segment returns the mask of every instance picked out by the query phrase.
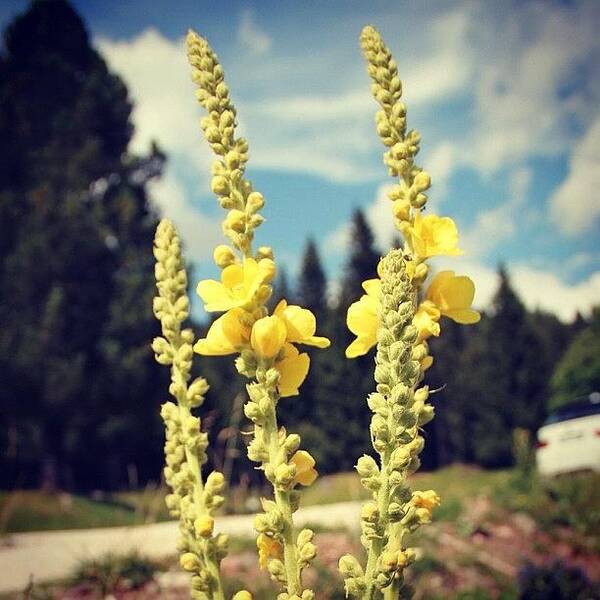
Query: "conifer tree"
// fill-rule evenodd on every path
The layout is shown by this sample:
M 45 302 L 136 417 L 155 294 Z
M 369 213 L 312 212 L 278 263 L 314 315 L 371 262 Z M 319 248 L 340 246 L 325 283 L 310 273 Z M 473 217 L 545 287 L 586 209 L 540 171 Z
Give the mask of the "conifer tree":
M 302 261 L 297 289 L 298 289 L 298 301 L 300 305 L 311 310 L 316 317 L 317 322 L 321 322 L 326 313 L 327 304 L 326 299 L 326 277 L 321 262 L 317 247 L 313 239 L 309 238 L 306 245 Z
M 11 385 L 3 389 L 11 405 L 28 398 L 20 419 L 2 418 L 17 424 L 11 469 L 2 468 L 3 483 L 11 485 L 21 472 L 34 473 L 40 468 L 48 486 L 84 483 L 79 477 L 88 473 L 96 485 L 105 484 L 107 474 L 91 457 L 110 451 L 116 476 L 122 476 L 128 462 L 134 463 L 142 456 L 128 431 L 128 421 L 156 411 L 156 369 L 146 343 L 154 330 L 150 304 L 153 286 L 150 247 L 156 220 L 147 202 L 146 182 L 160 173 L 165 159 L 156 148 L 149 157 L 138 159 L 126 154 L 132 133 L 131 106 L 124 83 L 108 69 L 103 59 L 92 46 L 82 21 L 66 0 L 35 1 L 6 28 L 0 61 L 0 214 L 2 262 L 0 269 L 0 355 L 10 356 L 10 368 L 0 364 Z M 23 458 L 36 443 L 38 459 Z M 156 469 L 161 462 L 156 452 Z M 138 422 L 135 430 L 144 431 Z
M 600 392 L 600 307 L 596 307 L 593 312 L 591 324 L 577 334 L 556 366 L 551 382 L 552 394 L 549 399 L 548 410 L 554 410 L 579 398 L 595 392 Z
M 336 471 L 352 469 L 356 456 L 369 451 L 370 443 L 366 425 L 371 417 L 366 398 L 370 392 L 374 361 L 372 353 L 349 362 L 343 353 L 353 337 L 345 323 L 348 306 L 364 293 L 361 286 L 364 280 L 377 277 L 377 265 L 381 256 L 374 244 L 374 236 L 363 212 L 358 208 L 354 213 L 351 224 L 349 252 L 340 291 L 330 312 L 327 332 L 332 341 L 332 347 L 320 357 L 321 365 L 319 384 L 316 394 L 317 414 L 316 420 L 322 428 L 322 435 L 330 442 L 319 463 L 324 470 Z M 339 423 L 344 423 L 344 436 L 339 436 Z
M 477 387 L 471 386 L 475 425 L 472 435 L 475 459 L 485 466 L 499 466 L 511 463 L 512 431 L 517 427 L 536 430 L 545 416 L 545 396 L 547 376 L 540 367 L 542 348 L 540 340 L 531 324 L 525 307 L 512 288 L 507 271 L 502 266 L 499 270 L 500 284 L 492 302 L 492 314 L 484 330 L 485 340 L 481 347 L 476 349 L 479 355 L 470 357 L 473 370 L 470 376 Z

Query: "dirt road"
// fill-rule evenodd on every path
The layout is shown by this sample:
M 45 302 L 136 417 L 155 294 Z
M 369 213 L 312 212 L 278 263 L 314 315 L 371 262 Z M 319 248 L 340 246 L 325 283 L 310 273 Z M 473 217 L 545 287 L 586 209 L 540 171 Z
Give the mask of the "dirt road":
M 68 576 L 80 560 L 98 557 L 109 552 L 120 553 L 137 550 L 142 554 L 151 558 L 160 558 L 174 554 L 177 534 L 177 523 L 167 522 L 139 526 L 24 533 L 10 535 L 0 546 L 0 593 L 22 590 L 32 577 L 36 583 Z M 343 502 L 328 505 L 303 508 L 298 512 L 295 520 L 298 525 L 312 524 L 333 527 L 341 526 L 351 528 L 358 527 L 359 502 Z M 252 515 L 219 517 L 215 529 L 233 536 L 248 537 L 253 535 Z

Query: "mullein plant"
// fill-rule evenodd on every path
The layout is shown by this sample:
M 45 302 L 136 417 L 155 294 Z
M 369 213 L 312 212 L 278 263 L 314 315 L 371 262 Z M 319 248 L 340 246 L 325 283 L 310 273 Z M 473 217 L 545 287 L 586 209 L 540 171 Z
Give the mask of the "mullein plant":
M 317 477 L 314 458 L 305 450 L 300 449 L 301 438 L 278 425 L 277 406 L 280 399 L 296 395 L 309 370 L 309 355 L 297 349 L 300 344 L 326 348 L 330 343 L 327 338 L 316 336 L 316 319 L 310 311 L 281 300 L 270 315 L 266 304 L 272 294 L 271 283 L 277 271 L 272 248 L 263 246 L 253 250 L 254 233 L 264 220 L 260 212 L 264 205 L 264 198 L 244 175 L 248 157 L 248 144 L 245 139 L 236 136 L 236 115 L 218 58 L 205 39 L 190 30 L 186 42 L 193 80 L 197 86 L 197 99 L 208 113 L 201 121 L 202 130 L 216 158 L 212 166 L 211 187 L 226 215 L 221 228 L 230 243 L 217 246 L 214 251 L 214 261 L 221 270 L 220 280 L 205 280 L 198 283 L 197 290 L 207 312 L 224 313 L 213 322 L 204 338 L 197 341 L 192 349 L 200 355 L 237 355 L 235 365 L 240 374 L 251 381 L 246 385 L 249 399 L 244 408 L 245 414 L 253 424 L 253 435 L 248 447 L 248 456 L 263 472 L 273 489 L 273 497 L 262 501 L 263 511 L 255 517 L 259 563 L 281 586 L 280 600 L 294 599 L 311 600 L 315 594 L 302 586 L 302 572 L 317 554 L 311 529 L 296 530 L 292 516 L 299 506 L 300 498 L 299 486 L 310 486 Z
M 380 35 L 373 27 L 367 26 L 362 31 L 360 41 L 372 82 L 372 94 L 381 107 L 376 114 L 376 129 L 387 149 L 383 157 L 391 175 L 399 180 L 388 193 L 396 227 L 404 237 L 403 248 L 391 250 L 378 265 L 378 278 L 363 282 L 364 295 L 348 308 L 347 325 L 357 337 L 346 350 L 346 357 L 351 358 L 363 355 L 376 345 L 375 372 L 375 390 L 367 400 L 373 414 L 370 430 L 373 447 L 380 460 L 364 455 L 358 461 L 356 467 L 364 487 L 372 492 L 372 499 L 363 505 L 361 512 L 361 541 L 367 554 L 364 567 L 353 555 L 344 555 L 338 562 L 348 596 L 364 599 L 387 599 L 410 598 L 411 591 L 404 578 L 405 568 L 415 560 L 415 551 L 407 546 L 407 535 L 431 520 L 433 509 L 441 502 L 435 490 L 412 491 L 407 478 L 421 465 L 418 457 L 425 443 L 420 429 L 434 417 L 433 406 L 427 402 L 430 394 L 428 386 L 422 384 L 425 372 L 433 362 L 427 343 L 428 337 L 441 335 L 440 319 L 444 316 L 463 324 L 476 323 L 481 317 L 471 306 L 475 291 L 473 282 L 467 276 L 456 276 L 453 271 L 442 271 L 435 275 L 422 294 L 429 270 L 427 260 L 434 256 L 459 256 L 457 227 L 451 218 L 424 213 L 431 176 L 414 163 L 420 141 L 420 133 L 406 128 L 406 107 L 401 100 L 402 88 L 396 64 Z
M 154 253 L 156 260 L 155 271 L 158 293 L 153 302 L 153 310 L 161 324 L 162 336 L 154 339 L 152 345 L 157 361 L 172 368 L 169 390 L 175 401 L 168 401 L 162 406 L 161 413 L 166 429 L 164 477 L 172 492 L 165 499 L 171 516 L 179 519 L 179 536 L 180 566 L 191 574 L 192 598 L 199 600 L 211 599 L 221 600 L 225 598 L 220 578 L 219 565 L 227 550 L 227 537 L 223 534 L 214 535 L 214 512 L 223 502 L 224 476 L 213 470 L 204 481 L 201 468 L 207 459 L 208 437 L 200 428 L 202 421 L 191 412 L 203 403 L 209 385 L 203 377 L 196 377 L 190 384 L 194 336 L 191 328 L 182 328 L 182 324 L 189 317 L 189 300 L 187 296 L 187 276 L 181 253 L 180 241 L 172 223 L 164 218 L 158 226 L 155 238 Z
M 252 248 L 255 230 L 262 224 L 263 197 L 245 176 L 249 144 L 236 134 L 236 115 L 218 58 L 205 39 L 190 30 L 187 37 L 187 50 L 198 101 L 208 113 L 201 121 L 202 130 L 216 158 L 212 166 L 211 187 L 226 215 L 221 226 L 230 243 L 215 247 L 214 260 L 221 273 L 219 280 L 201 280 L 196 289 L 207 312 L 223 313 L 211 325 L 205 337 L 194 342 L 193 331 L 181 327 L 189 312 L 186 277 L 179 240 L 172 224 L 164 219 L 158 227 L 155 244 L 157 288 L 154 310 L 161 322 L 163 335 L 152 343 L 158 362 L 172 366 L 170 392 L 176 401 L 163 404 L 162 414 L 167 429 L 165 479 L 173 491 L 166 499 L 172 515 L 180 519 L 181 566 L 191 573 L 192 597 L 210 600 L 224 598 L 218 567 L 226 552 L 227 536 L 214 534 L 214 511 L 223 503 L 223 475 L 213 471 L 204 482 L 201 469 L 206 459 L 207 438 L 191 410 L 201 405 L 208 386 L 202 377 L 189 382 L 193 352 L 207 356 L 236 355 L 235 368 L 249 380 L 244 414 L 254 424 L 248 454 L 273 487 L 273 496 L 262 501 L 263 511 L 255 516 L 259 565 L 282 587 L 277 600 L 312 600 L 314 592 L 303 587 L 302 574 L 317 554 L 311 529 L 297 530 L 292 519 L 300 503 L 300 486 L 312 485 L 317 476 L 314 458 L 300 447 L 301 438 L 278 425 L 277 406 L 280 399 L 297 395 L 310 367 L 309 356 L 298 349 L 299 343 L 326 349 L 330 340 L 316 335 L 316 319 L 310 311 L 281 300 L 270 315 L 266 304 L 271 295 L 276 266 L 271 247 Z M 413 162 L 419 147 L 419 133 L 406 130 L 406 108 L 400 100 L 402 87 L 394 60 L 375 29 L 367 26 L 360 35 L 374 94 L 381 107 L 376 116 L 377 130 L 388 149 L 383 159 L 398 182 L 389 193 L 396 226 L 405 238 L 404 248 L 390 251 L 379 263 L 378 278 L 363 282 L 365 294 L 348 309 L 347 325 L 357 337 L 345 351 L 348 358 L 360 357 L 377 345 L 375 365 L 376 390 L 367 400 L 374 414 L 369 429 L 379 461 L 370 456 L 360 457 L 357 466 L 361 481 L 373 496 L 361 509 L 362 542 L 367 553 L 364 568 L 353 555 L 342 556 L 339 566 L 348 596 L 367 599 L 410 597 L 410 591 L 404 582 L 404 569 L 415 559 L 415 552 L 406 546 L 406 534 L 429 522 L 440 497 L 432 490 L 412 492 L 406 478 L 420 466 L 418 456 L 424 444 L 420 428 L 434 417 L 427 386 L 421 385 L 425 371 L 432 363 L 426 339 L 439 335 L 442 315 L 461 323 L 477 323 L 480 315 L 471 308 L 475 288 L 469 278 L 443 270 L 432 279 L 421 303 L 417 301 L 428 277 L 428 259 L 437 255 L 459 255 L 457 229 L 452 219 L 424 213 L 431 177 Z M 252 600 L 250 592 L 242 589 L 233 600 Z

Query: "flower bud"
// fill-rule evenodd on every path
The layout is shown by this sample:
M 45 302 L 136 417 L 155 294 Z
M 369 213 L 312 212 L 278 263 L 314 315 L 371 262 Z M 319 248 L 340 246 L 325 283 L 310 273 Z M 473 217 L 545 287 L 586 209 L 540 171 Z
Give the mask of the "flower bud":
M 346 554 L 339 559 L 338 567 L 340 572 L 345 579 L 351 577 L 361 577 L 364 573 L 362 568 L 357 559 L 353 556 L 349 554 Z
M 309 562 L 313 560 L 316 556 L 317 552 L 316 546 L 311 542 L 306 542 L 299 550 L 300 559 L 305 562 Z
M 392 209 L 395 217 L 401 221 L 409 221 L 410 215 L 411 203 L 407 200 L 403 199 L 399 199 L 394 201 Z
M 229 212 L 224 222 L 224 229 L 228 230 L 232 230 L 238 233 L 244 233 L 246 226 L 246 217 L 245 213 L 241 211 L 236 209 L 229 210 Z
M 192 572 L 196 571 L 201 565 L 198 557 L 194 553 L 190 552 L 186 552 L 180 556 L 180 565 L 185 571 Z
M 228 194 L 230 190 L 229 182 L 226 177 L 219 175 L 212 177 L 211 184 L 211 188 L 212 192 L 219 196 L 223 196 Z
M 417 191 L 421 192 L 426 190 L 430 187 L 431 183 L 431 179 L 429 174 L 425 171 L 420 171 L 414 178 L 412 188 L 413 186 Z
M 247 199 L 247 207 L 250 212 L 254 213 L 263 208 L 264 204 L 264 199 L 261 193 L 255 191 L 250 194 Z
M 235 263 L 236 257 L 232 249 L 228 245 L 222 244 L 216 247 L 213 253 L 213 257 L 215 262 L 217 266 L 223 269 L 228 266 Z
M 285 439 L 283 446 L 285 450 L 288 454 L 292 454 L 298 450 L 301 442 L 301 437 L 297 434 L 293 433 L 288 435 Z
M 285 324 L 282 319 L 277 316 L 273 315 L 272 316 L 264 317 L 254 323 L 251 334 L 251 344 L 253 349 L 260 358 L 274 358 L 282 349 L 286 339 L 287 331 Z
M 358 459 L 356 467 L 357 471 L 361 477 L 371 477 L 375 476 L 379 474 L 379 470 L 378 466 L 376 462 L 372 457 L 367 455 L 364 455 Z
M 217 493 L 223 490 L 225 483 L 225 479 L 222 473 L 217 471 L 213 471 L 208 475 L 206 482 L 205 487 L 208 491 Z
M 273 260 L 274 258 L 273 250 L 271 247 L 267 246 L 262 246 L 257 249 L 256 256 L 257 260 L 266 259 L 268 259 Z
M 211 516 L 207 515 L 202 515 L 195 520 L 194 524 L 194 528 L 196 532 L 199 536 L 207 538 L 211 536 L 213 532 L 214 528 L 214 520 Z
M 367 502 L 362 506 L 361 511 L 361 519 L 369 523 L 376 523 L 379 519 L 379 510 L 377 506 L 374 502 Z

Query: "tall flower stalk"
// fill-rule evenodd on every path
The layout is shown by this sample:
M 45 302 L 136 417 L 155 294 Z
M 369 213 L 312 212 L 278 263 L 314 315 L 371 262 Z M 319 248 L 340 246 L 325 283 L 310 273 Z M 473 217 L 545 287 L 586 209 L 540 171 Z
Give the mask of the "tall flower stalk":
M 179 546 L 181 567 L 191 574 L 192 598 L 199 600 L 225 600 L 218 567 L 227 550 L 227 537 L 223 534 L 214 535 L 214 512 L 223 502 L 224 476 L 213 470 L 204 482 L 201 469 L 206 460 L 207 435 L 200 430 L 201 420 L 191 412 L 203 403 L 208 384 L 204 378 L 199 377 L 190 382 L 194 335 L 191 329 L 181 327 L 189 315 L 189 300 L 186 293 L 187 277 L 181 253 L 180 242 L 173 224 L 164 218 L 157 228 L 154 250 L 156 261 L 155 272 L 158 294 L 153 303 L 154 313 L 161 323 L 162 337 L 155 338 L 152 345 L 157 361 L 171 367 L 171 382 L 168 390 L 176 402 L 167 401 L 160 411 L 166 427 L 165 460 L 164 476 L 172 492 L 165 499 L 171 515 L 179 519 Z
M 248 447 L 248 457 L 257 464 L 273 487 L 273 499 L 263 499 L 263 512 L 255 517 L 260 567 L 266 568 L 283 589 L 278 598 L 311 600 L 313 591 L 303 588 L 301 574 L 316 554 L 311 529 L 296 530 L 292 517 L 300 502 L 299 485 L 310 485 L 316 477 L 315 462 L 307 451 L 299 449 L 301 441 L 297 434 L 288 434 L 277 422 L 277 405 L 281 398 L 296 395 L 308 372 L 309 356 L 296 348 L 297 343 L 325 348 L 330 340 L 315 335 L 316 327 L 315 317 L 310 311 L 282 300 L 270 316 L 266 304 L 272 293 L 271 283 L 276 272 L 273 250 L 268 247 L 253 248 L 254 231 L 265 221 L 260 212 L 264 205 L 264 198 L 244 175 L 249 150 L 246 140 L 236 136 L 236 115 L 218 58 L 204 39 L 191 30 L 187 37 L 188 60 L 192 68 L 192 77 L 197 86 L 197 98 L 208 114 L 201 120 L 201 127 L 210 146 L 217 157 L 212 166 L 211 188 L 227 213 L 222 228 L 232 245 L 218 245 L 214 252 L 215 264 L 222 269 L 220 280 L 204 280 L 199 283 L 197 289 L 207 311 L 223 313 L 211 326 L 206 336 L 195 344 L 194 350 L 201 355 L 219 355 L 238 354 L 235 364 L 239 372 L 250 380 L 247 389 L 249 399 L 244 408 L 245 415 L 253 422 L 253 437 Z
M 363 282 L 365 294 L 348 309 L 347 326 L 357 337 L 345 351 L 348 358 L 365 355 L 373 346 L 377 346 L 375 374 L 376 391 L 369 396 L 368 403 L 373 413 L 370 428 L 372 443 L 380 461 L 366 455 L 359 459 L 356 467 L 363 485 L 372 492 L 372 499 L 363 506 L 361 513 L 362 543 L 368 555 L 364 567 L 354 556 L 346 555 L 340 559 L 339 566 L 348 596 L 369 600 L 411 598 L 411 589 L 405 584 L 404 570 L 415 558 L 415 551 L 407 546 L 407 534 L 431 520 L 432 511 L 441 501 L 434 490 L 412 492 L 407 478 L 421 465 L 418 457 L 425 444 L 420 429 L 435 416 L 433 408 L 427 401 L 430 393 L 427 385 L 421 385 L 426 370 L 433 362 L 427 343 L 428 337 L 441 335 L 440 319 L 443 315 L 463 324 L 478 322 L 479 314 L 471 308 L 475 287 L 468 277 L 455 275 L 453 271 L 441 271 L 432 280 L 420 305 L 417 300 L 428 276 L 427 260 L 439 255 L 453 256 L 463 254 L 458 247 L 458 231 L 452 219 L 431 214 L 424 215 L 430 183 L 430 175 L 415 164 L 415 157 L 419 150 L 420 136 L 416 130 L 406 131 L 406 105 L 401 101 L 402 87 L 395 62 L 376 29 L 368 26 L 363 29 L 360 40 L 372 84 L 372 92 L 380 107 L 376 115 L 377 132 L 388 149 L 383 156 L 390 174 L 399 179 L 388 194 L 396 227 L 403 234 L 404 244 L 402 250 L 391 250 L 381 261 L 378 270 L 379 278 Z

